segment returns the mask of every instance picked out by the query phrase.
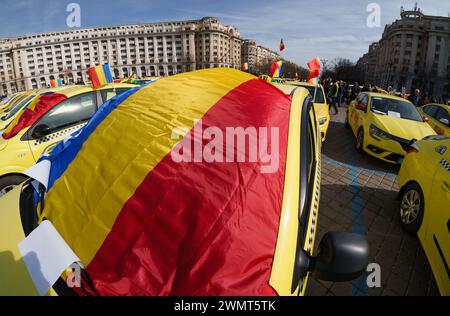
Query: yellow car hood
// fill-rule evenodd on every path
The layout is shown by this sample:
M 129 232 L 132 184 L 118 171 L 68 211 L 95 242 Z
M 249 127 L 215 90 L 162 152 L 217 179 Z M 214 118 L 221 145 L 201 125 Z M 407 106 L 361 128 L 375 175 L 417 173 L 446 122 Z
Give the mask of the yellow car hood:
M 427 123 L 404 119 L 391 117 L 386 115 L 374 115 L 374 124 L 379 128 L 392 135 L 408 140 L 417 139 L 415 140 L 420 140 L 427 136 L 436 135 L 434 131 Z
M 8 141 L 9 140 L 6 140 L 1 136 L 2 132 L 0 129 L 0 151 L 6 148 Z
M 0 231 L 4 233 L 0 241 L 0 296 L 9 295 L 29 296 L 39 295 L 29 274 L 18 247 L 18 244 L 25 239 L 25 235 L 23 231 L 19 207 L 19 202 L 22 186 L 18 186 L 0 199 Z

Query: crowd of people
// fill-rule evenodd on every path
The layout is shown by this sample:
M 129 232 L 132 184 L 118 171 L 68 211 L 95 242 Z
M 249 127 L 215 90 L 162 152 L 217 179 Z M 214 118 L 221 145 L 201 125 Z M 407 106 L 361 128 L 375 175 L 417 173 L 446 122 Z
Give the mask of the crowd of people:
M 402 93 L 396 90 L 391 86 L 386 90 L 369 83 L 362 86 L 357 82 L 353 83 L 344 82 L 343 80 L 334 81 L 330 78 L 323 80 L 322 84 L 330 106 L 330 110 L 332 107 L 335 111 L 334 115 L 339 113 L 339 108 L 344 104 L 348 104 L 354 100 L 355 100 L 359 93 L 364 92 L 386 93 L 392 95 L 402 96 Z M 419 89 L 414 89 L 414 91 L 406 98 L 417 107 L 423 106 L 431 103 L 448 104 L 450 101 L 445 98 L 430 96 L 426 94 L 423 95 Z

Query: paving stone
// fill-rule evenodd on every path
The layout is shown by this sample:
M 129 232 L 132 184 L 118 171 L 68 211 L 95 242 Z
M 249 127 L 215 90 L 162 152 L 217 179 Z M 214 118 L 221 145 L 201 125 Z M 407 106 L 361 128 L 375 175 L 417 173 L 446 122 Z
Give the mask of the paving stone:
M 381 288 L 368 288 L 364 281 L 336 283 L 320 281 L 311 279 L 306 295 L 342 296 L 347 295 L 395 296 L 406 295 L 414 296 L 421 295 L 439 295 L 438 289 L 424 252 L 416 236 L 411 236 L 403 231 L 399 222 L 397 194 L 398 190 L 397 176 L 399 167 L 356 152 L 354 145 L 355 138 L 349 130 L 343 127 L 345 113 L 341 113 L 337 116 L 332 116 L 327 143 L 323 146 L 322 182 L 318 232 L 316 246 L 317 251 L 318 242 L 327 231 L 351 231 L 356 224 L 365 231 L 370 250 L 369 261 L 381 265 Z M 346 165 L 354 165 L 351 169 Z

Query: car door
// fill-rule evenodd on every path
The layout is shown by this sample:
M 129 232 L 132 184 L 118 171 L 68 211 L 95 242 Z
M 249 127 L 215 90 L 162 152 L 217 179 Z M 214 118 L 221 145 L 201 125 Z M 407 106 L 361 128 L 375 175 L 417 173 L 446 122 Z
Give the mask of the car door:
M 433 128 L 438 135 L 444 135 L 448 134 L 448 130 L 450 129 L 450 115 L 447 110 L 439 106 L 433 118 L 434 120 L 434 126 Z
M 365 114 L 366 114 L 368 103 L 368 95 L 366 94 L 360 94 L 357 99 L 356 103 L 352 110 L 350 118 L 351 122 L 349 122 L 351 127 L 352 127 L 354 134 L 356 135 L 359 129 L 359 128 L 363 123 Z M 365 107 L 366 111 L 364 111 L 361 109 L 357 109 L 357 104 L 361 104 Z
M 434 129 L 435 129 L 436 123 L 435 119 L 436 113 L 438 109 L 438 106 L 434 105 L 428 105 L 423 107 L 423 110 L 422 110 L 428 119 L 428 124 Z
M 92 116 L 97 111 L 97 101 L 95 92 L 89 92 L 83 94 L 74 96 L 62 102 L 47 113 L 37 122 L 31 128 L 28 133 L 28 139 L 29 146 L 35 160 L 37 161 L 41 155 L 50 153 L 57 143 L 67 137 L 68 135 L 82 127 Z M 49 133 L 42 137 L 34 136 L 37 129 L 42 128 L 42 126 L 48 127 Z
M 447 141 L 444 145 L 440 145 L 435 148 L 436 152 L 443 153 L 437 170 L 434 176 L 429 205 L 429 209 L 425 209 L 428 213 L 429 219 L 428 227 L 426 236 L 427 244 L 431 249 L 430 253 L 435 255 L 430 260 L 432 265 L 436 280 L 441 290 L 445 287 L 446 291 L 446 295 L 450 295 L 450 141 Z

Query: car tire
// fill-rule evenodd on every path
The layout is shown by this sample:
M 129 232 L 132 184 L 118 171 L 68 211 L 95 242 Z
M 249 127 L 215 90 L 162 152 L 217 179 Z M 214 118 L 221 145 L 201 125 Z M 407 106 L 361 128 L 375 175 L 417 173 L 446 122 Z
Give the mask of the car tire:
M 347 111 L 345 118 L 344 126 L 345 128 L 349 128 L 350 126 L 348 120 L 348 113 Z
M 364 131 L 361 127 L 358 131 L 356 141 L 356 150 L 361 153 L 363 152 L 364 142 Z
M 18 185 L 22 183 L 28 179 L 27 177 L 19 175 L 9 175 L 11 176 L 7 176 L 0 178 L 0 197 L 7 193 L 13 189 Z
M 401 192 L 399 210 L 400 223 L 404 231 L 415 235 L 419 230 L 422 224 L 423 219 L 424 215 L 424 198 L 423 193 L 420 187 L 417 183 L 409 183 Z

